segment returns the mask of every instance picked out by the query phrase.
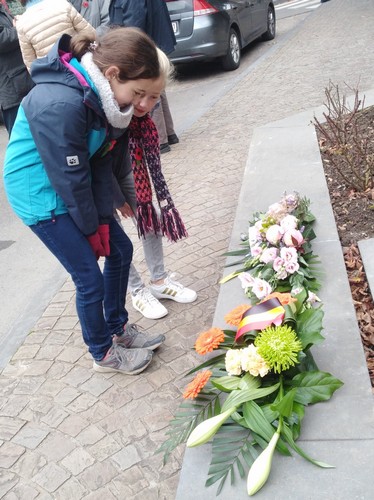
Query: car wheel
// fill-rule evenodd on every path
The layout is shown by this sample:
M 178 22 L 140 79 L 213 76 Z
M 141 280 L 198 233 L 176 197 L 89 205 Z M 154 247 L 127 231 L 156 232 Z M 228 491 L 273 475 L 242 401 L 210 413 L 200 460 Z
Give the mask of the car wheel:
M 230 71 L 235 70 L 239 67 L 241 58 L 241 50 L 239 38 L 237 33 L 234 28 L 230 28 L 230 29 L 227 54 L 222 58 L 222 66 L 225 71 Z
M 267 41 L 271 40 L 275 38 L 276 27 L 275 16 L 275 12 L 273 7 L 269 6 L 267 14 L 267 28 L 266 32 L 262 35 L 262 39 L 266 41 Z

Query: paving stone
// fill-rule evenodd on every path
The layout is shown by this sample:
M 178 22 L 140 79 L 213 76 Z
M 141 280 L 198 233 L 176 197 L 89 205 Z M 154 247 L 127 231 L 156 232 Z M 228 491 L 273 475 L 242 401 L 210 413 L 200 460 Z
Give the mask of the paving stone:
M 112 408 L 100 402 L 102 401 L 97 401 L 93 406 L 84 411 L 79 414 L 84 419 L 88 421 L 88 423 L 96 423 L 100 421 L 109 415 L 113 412 L 113 408 Z
M 94 459 L 88 452 L 81 448 L 78 448 L 74 450 L 61 461 L 61 464 L 67 469 L 75 476 L 79 474 L 88 467 L 94 463 Z
M 75 388 L 70 386 L 66 386 L 62 384 L 63 388 L 55 397 L 54 399 L 56 403 L 66 407 L 73 401 L 81 395 L 81 392 Z
M 128 394 L 130 395 L 132 399 L 136 400 L 145 396 L 151 393 L 154 389 L 152 385 L 151 386 L 147 380 L 148 379 L 137 379 L 137 380 L 128 386 L 127 389 Z
M 21 380 L 19 382 L 14 390 L 14 394 L 17 395 L 24 394 L 28 395 L 27 394 L 31 395 L 36 393 L 42 384 L 44 383 L 45 379 L 44 377 L 40 377 L 34 376 L 36 377 L 28 377 Z
M 18 418 L 9 417 L 5 416 L 0 416 L 0 438 L 5 440 L 9 440 L 14 437 L 17 433 L 27 422 Z
M 53 407 L 53 403 L 50 399 L 45 397 L 45 396 L 40 395 L 40 397 L 35 396 L 31 398 L 28 405 L 28 409 L 33 411 L 34 412 L 39 413 L 43 415 L 47 414 L 51 409 Z
M 25 448 L 14 443 L 10 442 L 6 442 L 1 446 L 0 453 L 0 468 L 6 469 L 11 467 L 20 457 L 25 451 Z
M 70 339 L 72 335 L 72 333 L 71 329 L 61 329 L 57 329 L 57 325 L 60 320 L 59 318 L 56 322 L 56 329 L 53 330 L 53 335 L 50 335 L 46 338 L 45 343 L 46 345 L 59 346 L 64 346 Z
M 45 438 L 48 435 L 49 431 L 38 427 L 28 422 L 13 438 L 13 442 L 30 449 L 35 449 Z
M 62 485 L 54 494 L 54 500 L 76 500 L 81 499 L 87 495 L 89 490 L 86 489 L 81 483 L 81 482 L 74 477 L 72 477 L 62 484 Z
M 145 477 L 141 466 L 135 465 L 132 467 L 124 471 L 118 476 L 111 481 L 110 489 L 115 493 L 118 492 L 118 498 L 132 498 L 134 492 L 141 491 L 149 487 L 149 483 Z M 130 493 L 127 491 L 130 490 Z
M 63 346 L 47 345 L 40 347 L 38 353 L 37 351 L 36 359 L 38 359 L 55 360 L 59 354 L 64 348 Z
M 62 379 L 73 369 L 73 365 L 66 363 L 58 362 L 56 360 L 50 369 L 47 374 L 48 379 L 51 379 L 55 380 L 60 381 L 60 384 L 66 385 L 70 383 L 68 382 L 65 383 L 60 380 Z
M 100 400 L 103 403 L 110 406 L 112 408 L 116 408 L 116 409 L 120 408 L 126 404 L 131 400 L 131 396 L 124 389 L 117 386 L 111 386 L 105 393 L 101 395 Z
M 100 429 L 94 425 L 91 425 L 85 429 L 76 436 L 76 440 L 83 446 L 87 446 L 95 444 L 105 436 L 105 433 Z
M 0 474 L 0 498 L 1 498 L 16 485 L 19 479 L 18 478 L 14 473 L 7 471 L 5 471 Z
M 35 331 L 31 332 L 25 339 L 24 342 L 25 346 L 32 344 L 32 345 L 36 344 L 37 346 L 43 344 L 43 343 L 48 335 L 48 331 L 53 326 L 51 326 L 47 328 L 47 330 Z M 52 325 L 53 325 L 57 318 L 56 317 L 52 323 L 52 318 L 50 321 Z
M 86 391 L 95 396 L 99 396 L 109 389 L 113 384 L 111 381 L 99 376 L 94 376 L 86 382 L 82 384 L 81 389 L 84 391 Z
M 57 358 L 57 359 L 61 361 L 70 363 L 74 363 L 81 357 L 85 354 L 85 350 L 82 348 L 73 347 L 69 347 L 62 350 Z
M 92 492 L 83 498 L 82 500 L 104 500 L 102 499 L 109 500 L 119 500 L 114 496 L 113 495 L 108 487 L 104 488 L 102 488 L 96 492 Z
M 14 355 L 12 359 L 14 360 L 29 359 L 33 359 L 41 348 L 37 345 L 26 346 L 24 345 L 20 346 L 16 353 Z
M 14 417 L 18 415 L 25 407 L 29 403 L 29 398 L 25 396 L 11 396 L 7 401 L 1 408 L 0 413 L 1 416 L 5 416 Z
M 66 471 L 57 465 L 53 463 L 49 463 L 34 476 L 33 479 L 37 484 L 46 490 L 51 493 L 53 492 L 67 480 L 71 476 Z
M 121 445 L 119 443 L 114 437 L 110 436 L 106 436 L 98 442 L 88 448 L 88 452 L 100 462 L 104 461 L 113 455 L 121 449 Z
M 85 382 L 90 378 L 92 377 L 92 373 L 87 370 L 83 368 L 78 366 L 74 366 L 64 378 L 63 376 L 62 382 L 74 386 L 72 387 L 77 387 L 81 384 Z
M 26 484 L 20 481 L 3 497 L 2 496 L 3 500 L 33 500 L 39 495 L 39 491 L 38 491 L 30 485 Z
M 128 469 L 141 461 L 141 457 L 137 449 L 134 445 L 130 444 L 114 454 L 111 458 L 122 470 Z
M 58 427 L 60 431 L 74 437 L 78 435 L 81 431 L 89 425 L 89 423 L 78 415 L 69 415 L 62 423 L 59 427 Z
M 158 389 L 164 385 L 169 383 L 169 382 L 175 378 L 175 374 L 169 369 L 167 367 L 161 366 L 158 370 L 148 375 L 147 376 L 147 380 L 154 388 Z
M 26 480 L 29 480 L 43 468 L 47 463 L 46 459 L 39 454 L 31 450 L 27 450 L 14 465 L 12 469 L 17 475 Z
M 63 383 L 59 381 L 54 379 L 52 380 L 47 379 L 38 390 L 38 394 L 42 396 L 43 395 L 53 398 L 59 393 L 66 387 Z M 47 375 L 47 377 L 49 377 L 50 371 L 49 371 Z
M 118 469 L 113 465 L 109 462 L 103 462 L 101 463 L 96 463 L 89 467 L 80 474 L 79 479 L 81 483 L 85 485 L 87 489 L 91 490 L 95 490 L 103 487 L 112 481 L 112 479 L 118 475 Z
M 72 403 L 67 406 L 68 410 L 74 413 L 78 413 L 83 412 L 92 407 L 98 401 L 97 398 L 91 395 L 86 393 L 87 394 L 82 394 L 75 399 Z M 83 389 L 83 386 L 80 387 Z
M 170 421 L 174 415 L 168 411 L 164 410 L 158 410 L 160 411 L 155 411 L 150 415 L 146 416 L 142 419 L 146 426 L 151 432 L 162 429 L 168 426 Z
M 46 438 L 38 447 L 38 453 L 43 456 L 49 461 L 57 463 L 61 460 L 73 450 L 77 447 L 77 443 L 69 436 L 58 431 L 54 430 Z
M 56 428 L 67 418 L 70 416 L 69 413 L 59 406 L 55 405 L 46 415 L 41 418 L 41 421 L 45 424 L 51 427 Z
M 58 319 L 56 323 L 56 328 L 62 330 L 70 330 L 74 329 L 77 324 L 78 320 L 76 316 L 65 316 L 58 318 Z

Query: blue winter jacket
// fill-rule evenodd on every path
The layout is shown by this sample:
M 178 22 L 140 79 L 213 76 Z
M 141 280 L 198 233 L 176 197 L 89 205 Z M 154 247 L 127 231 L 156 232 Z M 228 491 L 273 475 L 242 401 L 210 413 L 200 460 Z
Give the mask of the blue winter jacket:
M 96 232 L 99 223 L 108 222 L 113 211 L 111 154 L 104 155 L 108 142 L 108 125 L 94 86 L 78 61 L 69 55 L 70 36 L 63 35 L 46 57 L 33 61 L 31 74 L 36 85 L 22 101 L 6 152 L 4 170 L 4 185 L 10 204 L 18 216 L 28 225 L 32 225 L 60 214 L 68 213 L 85 236 Z M 66 64 L 61 60 L 62 54 L 66 59 Z

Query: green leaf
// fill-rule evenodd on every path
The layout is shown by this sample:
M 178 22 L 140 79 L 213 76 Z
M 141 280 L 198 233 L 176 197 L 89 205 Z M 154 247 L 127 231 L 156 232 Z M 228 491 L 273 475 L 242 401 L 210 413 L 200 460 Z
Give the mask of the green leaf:
M 188 376 L 202 369 L 202 368 L 211 367 L 216 365 L 219 366 L 223 361 L 223 367 L 224 365 L 225 353 L 223 353 L 209 359 L 203 363 L 188 371 L 185 376 Z
M 285 394 L 280 400 L 280 401 L 271 405 L 271 409 L 278 412 L 284 417 L 290 417 L 292 413 L 295 395 L 296 395 L 296 390 L 294 387 L 293 389 Z
M 225 411 L 232 407 L 236 406 L 237 407 L 245 402 L 257 399 L 262 398 L 272 393 L 278 389 L 280 384 L 278 383 L 272 386 L 264 388 L 244 390 L 238 390 L 231 392 L 227 399 L 222 407 L 222 411 Z
M 304 372 L 295 376 L 291 381 L 291 386 L 298 388 L 295 397 L 295 401 L 305 405 L 318 403 L 317 402 L 329 400 L 334 392 L 342 386 L 343 382 L 328 373 L 319 371 L 312 372 Z
M 239 388 L 241 382 L 241 378 L 236 376 L 222 376 L 222 377 L 211 379 L 210 380 L 213 386 L 224 392 L 230 392 Z
M 261 436 L 268 444 L 276 430 L 268 421 L 260 406 L 253 401 L 250 401 L 243 404 L 243 415 L 245 419 L 247 426 L 256 434 Z M 277 448 L 281 453 L 286 455 L 290 455 L 289 449 L 285 445 L 280 439 L 277 444 Z
M 251 434 L 249 430 L 244 428 L 237 424 L 233 423 L 229 423 L 223 425 L 219 431 L 215 436 L 212 443 L 212 455 L 211 462 L 208 473 L 208 478 L 204 486 L 210 486 L 216 482 L 221 480 L 216 493 L 218 495 L 221 491 L 229 474 L 233 485 L 235 478 L 235 474 L 238 473 L 240 477 L 244 478 L 245 473 L 242 461 L 248 464 L 252 456 L 249 450 L 252 446 L 251 441 Z
M 163 462 L 166 463 L 172 451 L 180 444 L 186 441 L 194 428 L 202 421 L 206 419 L 209 412 L 214 413 L 214 411 L 217 407 L 217 400 L 219 397 L 220 393 L 214 392 L 199 394 L 194 401 L 183 401 L 181 404 L 179 409 L 174 417 L 170 422 L 170 426 L 165 434 L 169 436 L 156 451 L 156 453 L 164 452 Z
M 299 338 L 302 343 L 303 350 L 311 346 L 322 342 L 324 338 L 321 334 L 322 326 L 322 322 L 324 314 L 322 309 L 307 309 L 297 316 L 296 329 Z
M 290 430 L 286 424 L 284 424 L 281 431 L 281 435 L 284 436 L 285 439 L 291 447 L 293 449 L 301 456 L 305 459 L 313 464 L 322 468 L 335 468 L 335 467 L 326 463 L 316 460 L 312 458 L 304 452 L 301 448 L 297 446 L 293 439 L 291 430 Z

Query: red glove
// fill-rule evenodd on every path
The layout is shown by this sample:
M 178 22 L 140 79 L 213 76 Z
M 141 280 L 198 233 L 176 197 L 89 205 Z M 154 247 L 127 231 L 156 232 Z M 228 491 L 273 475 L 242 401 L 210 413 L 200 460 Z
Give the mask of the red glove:
M 93 234 L 86 237 L 95 255 L 97 260 L 98 260 L 100 256 L 104 256 L 105 255 L 105 251 L 98 231 Z
M 98 233 L 100 237 L 104 252 L 103 256 L 109 256 L 110 254 L 110 247 L 109 240 L 110 236 L 109 229 L 109 224 L 100 224 L 98 228 Z

